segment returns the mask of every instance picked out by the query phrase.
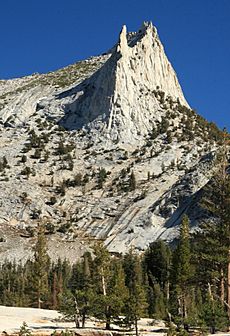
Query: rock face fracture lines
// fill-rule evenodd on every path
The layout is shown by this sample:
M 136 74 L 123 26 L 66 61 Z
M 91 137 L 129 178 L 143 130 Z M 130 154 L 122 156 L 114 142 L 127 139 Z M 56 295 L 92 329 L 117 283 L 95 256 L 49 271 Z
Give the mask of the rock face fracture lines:
M 93 75 L 74 89 L 74 93 L 69 101 L 65 106 L 65 115 L 62 121 L 63 125 L 70 129 L 85 127 L 100 129 L 109 138 L 129 143 L 137 141 L 149 132 L 153 126 L 153 118 L 159 119 L 156 114 L 160 104 L 153 93 L 157 90 L 163 91 L 166 99 L 168 95 L 175 100 L 188 107 L 181 88 L 174 71 L 166 56 L 155 27 L 150 23 L 144 23 L 138 33 L 132 34 L 132 37 L 127 39 L 127 33 L 126 26 L 123 26 L 117 46 L 108 61 Z

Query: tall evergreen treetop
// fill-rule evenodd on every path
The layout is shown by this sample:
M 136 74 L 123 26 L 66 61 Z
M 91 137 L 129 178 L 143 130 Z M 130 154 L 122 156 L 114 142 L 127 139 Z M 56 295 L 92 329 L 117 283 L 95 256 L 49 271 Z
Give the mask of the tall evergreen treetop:
M 189 219 L 187 215 L 185 215 L 182 220 L 181 226 L 180 229 L 180 239 L 178 247 L 178 268 L 177 272 L 178 272 L 179 281 L 182 285 L 184 283 L 189 279 L 191 275 L 190 270 L 191 272 L 191 253 L 190 249 L 189 232 Z
M 144 260 L 145 267 L 148 275 L 150 277 L 149 281 L 151 285 L 153 285 L 154 279 L 159 283 L 162 289 L 163 289 L 169 277 L 169 273 L 171 260 L 171 252 L 169 247 L 165 242 L 161 240 L 157 240 L 157 241 L 151 243 L 145 253 Z

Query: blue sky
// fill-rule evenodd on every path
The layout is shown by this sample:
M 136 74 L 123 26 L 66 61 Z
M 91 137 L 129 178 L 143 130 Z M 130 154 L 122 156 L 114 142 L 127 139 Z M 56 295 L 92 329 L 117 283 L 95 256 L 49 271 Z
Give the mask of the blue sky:
M 118 0 L 114 1 L 104 0 L 85 1 L 73 0 L 8 0 L 1 2 L 0 17 L 0 44 L 1 48 L 0 69 L 0 79 L 16 77 L 38 72 L 47 72 L 59 68 L 90 56 L 99 54 L 110 48 L 117 40 L 122 25 L 126 24 L 129 31 L 137 31 L 143 21 L 152 21 L 157 28 L 167 54 L 177 73 L 184 92 L 189 104 L 208 120 L 216 122 L 220 127 L 226 126 L 230 131 L 230 112 L 229 108 L 230 86 L 230 0 Z

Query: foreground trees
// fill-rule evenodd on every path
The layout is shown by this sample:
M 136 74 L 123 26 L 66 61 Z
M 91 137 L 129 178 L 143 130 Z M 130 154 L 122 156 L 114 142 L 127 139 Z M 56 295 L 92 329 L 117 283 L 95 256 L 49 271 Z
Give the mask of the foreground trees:
M 107 329 L 111 328 L 111 322 L 127 328 L 133 327 L 138 335 L 138 320 L 142 317 L 162 318 L 183 326 L 187 324 L 194 326 L 207 326 L 213 330 L 228 326 L 228 320 L 226 312 L 226 306 L 227 291 L 225 291 L 224 304 L 220 305 L 221 299 L 220 273 L 214 258 L 213 269 L 211 265 L 211 257 L 207 261 L 206 255 L 199 245 L 201 236 L 194 246 L 188 233 L 188 220 L 185 216 L 182 222 L 179 242 L 176 248 L 171 251 L 167 245 L 161 241 L 153 242 L 144 255 L 138 256 L 132 251 L 123 257 L 112 257 L 102 245 L 97 245 L 93 257 L 88 253 L 80 261 L 73 265 L 60 260 L 55 264 L 48 262 L 43 249 L 37 248 L 43 244 L 36 244 L 36 250 L 40 255 L 22 266 L 14 263 L 6 262 L 0 266 L 0 305 L 31 306 L 37 307 L 39 303 L 44 308 L 54 308 L 59 310 L 67 317 L 75 322 L 76 327 L 84 327 L 86 316 L 93 316 L 104 322 Z M 44 282 L 42 286 L 38 279 L 39 273 Z M 191 246 L 195 248 L 196 257 L 191 251 Z M 223 275 L 225 280 L 227 275 L 226 269 Z M 44 262 L 44 267 L 41 272 L 40 267 Z M 226 290 L 227 282 L 223 282 Z M 33 282 L 31 275 L 35 275 Z

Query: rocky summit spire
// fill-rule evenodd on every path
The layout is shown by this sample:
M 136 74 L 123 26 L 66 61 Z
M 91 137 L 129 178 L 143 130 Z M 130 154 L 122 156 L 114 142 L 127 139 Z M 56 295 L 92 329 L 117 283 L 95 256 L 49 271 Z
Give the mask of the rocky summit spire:
M 176 74 L 166 56 L 155 27 L 151 23 L 145 22 L 137 33 L 127 34 L 126 26 L 123 26 L 117 46 L 108 61 L 103 65 L 101 69 L 73 90 L 71 99 L 65 103 L 65 116 L 62 121 L 65 127 L 72 129 L 85 126 L 91 129 L 95 128 L 113 140 L 119 140 L 132 143 L 147 134 L 153 126 L 156 121 L 160 121 L 162 116 L 162 107 L 159 101 L 156 97 L 156 91 L 160 91 L 165 98 L 170 97 L 171 100 L 178 101 L 183 105 L 188 106 L 177 78 Z
M 125 25 L 122 28 L 119 38 L 119 42 L 117 46 L 117 52 L 126 55 L 128 49 L 127 36 L 127 29 Z

